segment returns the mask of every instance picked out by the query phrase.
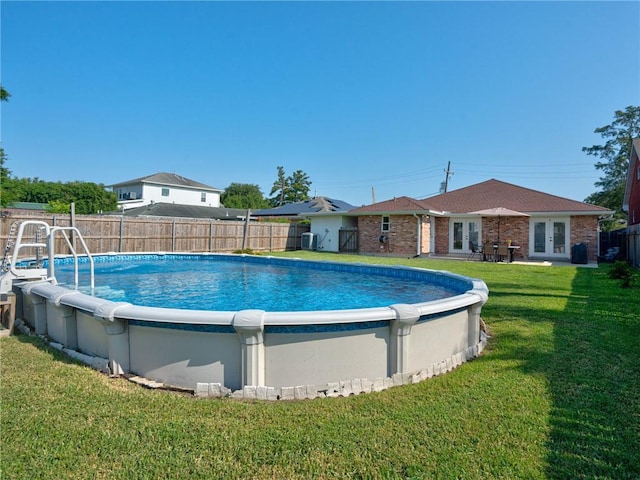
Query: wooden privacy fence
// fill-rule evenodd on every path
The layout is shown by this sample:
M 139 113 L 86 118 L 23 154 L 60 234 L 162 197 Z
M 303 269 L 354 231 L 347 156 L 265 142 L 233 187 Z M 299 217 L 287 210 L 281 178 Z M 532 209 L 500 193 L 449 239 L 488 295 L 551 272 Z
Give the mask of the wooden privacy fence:
M 8 211 L 3 211 L 0 228 L 0 243 L 3 248 L 7 243 L 11 225 L 22 220 L 38 220 L 47 222 L 50 226 L 74 226 L 80 231 L 91 253 L 117 252 L 121 253 L 142 252 L 214 252 L 227 253 L 247 249 L 259 252 L 294 250 L 301 248 L 301 235 L 310 230 L 309 226 L 292 223 L 278 223 L 212 220 L 208 219 L 154 217 L 132 217 L 101 215 L 75 215 L 73 219 L 71 215 Z M 61 238 L 56 246 L 56 253 L 68 252 L 65 242 Z M 83 253 L 80 248 L 76 247 L 77 253 Z

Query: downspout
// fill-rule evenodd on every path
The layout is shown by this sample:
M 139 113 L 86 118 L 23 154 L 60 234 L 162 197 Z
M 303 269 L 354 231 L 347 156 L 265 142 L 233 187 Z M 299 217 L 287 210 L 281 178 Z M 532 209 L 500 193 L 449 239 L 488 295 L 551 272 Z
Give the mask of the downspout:
M 415 212 L 413 215 L 417 220 L 417 246 L 416 257 L 419 257 L 421 254 L 421 229 L 422 219 Z

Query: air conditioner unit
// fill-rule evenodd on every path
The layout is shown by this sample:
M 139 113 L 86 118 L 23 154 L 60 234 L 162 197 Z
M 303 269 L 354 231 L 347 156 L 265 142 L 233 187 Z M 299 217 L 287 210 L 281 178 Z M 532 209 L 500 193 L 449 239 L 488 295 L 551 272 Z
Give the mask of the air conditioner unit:
M 137 198 L 137 193 L 135 192 L 130 192 L 129 195 L 129 199 L 132 200 L 138 199 Z
M 303 250 L 317 250 L 317 236 L 313 233 L 308 232 L 302 234 L 301 242 L 301 246 Z

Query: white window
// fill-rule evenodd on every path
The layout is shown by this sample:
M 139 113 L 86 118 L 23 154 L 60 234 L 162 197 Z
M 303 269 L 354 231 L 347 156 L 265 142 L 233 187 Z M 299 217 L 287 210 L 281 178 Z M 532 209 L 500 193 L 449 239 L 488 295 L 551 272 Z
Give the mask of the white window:
M 382 220 L 381 229 L 382 232 L 388 232 L 390 229 L 390 217 L 388 216 L 382 216 Z
M 169 192 L 170 192 L 169 188 L 162 188 L 162 196 L 168 197 L 169 196 Z
M 201 202 L 206 202 L 206 192 L 201 192 Z

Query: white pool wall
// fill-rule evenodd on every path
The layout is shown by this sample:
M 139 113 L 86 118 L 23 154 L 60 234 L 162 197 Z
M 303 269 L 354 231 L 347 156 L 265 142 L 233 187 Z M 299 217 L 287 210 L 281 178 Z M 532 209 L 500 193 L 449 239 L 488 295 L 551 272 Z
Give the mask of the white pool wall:
M 110 373 L 134 375 L 163 384 L 192 390 L 199 396 L 232 396 L 242 398 L 291 399 L 356 394 L 422 380 L 449 370 L 479 355 L 487 342 L 480 328 L 480 313 L 489 293 L 484 282 L 444 272 L 432 272 L 468 282 L 469 290 L 453 297 L 429 302 L 350 310 L 298 312 L 267 312 L 260 310 L 217 312 L 139 306 L 100 299 L 48 282 L 29 282 L 16 287 L 23 319 L 35 332 L 68 349 L 107 361 Z

